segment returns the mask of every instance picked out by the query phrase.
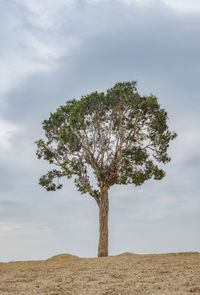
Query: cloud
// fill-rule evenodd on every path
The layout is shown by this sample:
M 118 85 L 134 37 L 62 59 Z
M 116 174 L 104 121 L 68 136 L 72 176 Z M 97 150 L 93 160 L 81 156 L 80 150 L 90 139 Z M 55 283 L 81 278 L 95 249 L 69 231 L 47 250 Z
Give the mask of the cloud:
M 134 3 L 137 3 L 139 6 L 144 7 L 150 7 L 153 5 L 154 5 L 158 4 L 162 2 L 165 5 L 171 8 L 177 12 L 180 13 L 187 13 L 187 14 L 199 12 L 200 10 L 200 4 L 198 0 L 192 0 L 194 1 L 188 0 L 146 0 L 121 0 L 121 1 L 130 5 Z
M 9 141 L 12 136 L 12 134 L 18 130 L 18 127 L 15 125 L 9 122 L 2 120 L 0 120 L 0 147 L 2 147 L 8 149 L 10 148 L 10 143 Z
M 95 28 L 95 33 L 101 28 L 105 28 L 105 24 L 109 23 L 103 21 L 99 26 L 99 11 L 108 7 L 108 12 L 104 11 L 104 17 L 107 17 L 108 13 L 111 9 L 116 12 L 121 11 L 116 8 L 121 6 L 123 12 L 124 6 L 117 1 L 114 6 L 107 2 L 89 1 L 84 4 L 80 1 L 74 1 L 70 0 L 66 1 L 60 0 L 59 1 L 47 0 L 40 3 L 33 1 L 22 1 L 14 0 L 9 2 L 1 2 L 1 17 L 2 21 L 1 42 L 2 40 L 1 53 L 2 57 L 0 67 L 1 71 L 0 74 L 3 78 L 0 86 L 1 92 L 1 96 L 4 97 L 4 92 L 22 82 L 25 77 L 36 72 L 54 70 L 58 59 L 72 53 L 74 48 L 77 48 L 81 43 L 84 37 L 82 34 L 89 35 Z M 192 10 L 199 8 L 199 2 L 195 1 L 192 2 L 179 0 L 174 1 L 166 0 L 163 3 L 179 9 Z M 148 2 L 148 6 L 157 7 L 163 7 L 162 1 Z M 133 8 L 130 10 L 133 14 L 134 8 L 138 11 L 136 3 L 147 3 L 144 1 L 132 1 Z M 119 28 L 116 21 L 114 28 Z M 12 35 L 12 38 L 7 38 L 8 35 Z M 86 12 L 88 17 L 83 17 Z M 109 30 L 112 30 L 112 26 L 110 26 Z M 126 4 L 126 1 L 121 2 Z M 79 34 L 77 28 L 80 30 Z M 118 20 L 120 24 L 120 18 Z
M 0 52 L 1 56 L 0 67 L 0 74 L 1 78 L 0 85 L 0 95 L 1 100 L 5 99 L 6 92 L 9 91 L 18 85 L 31 74 L 47 71 L 53 71 L 56 67 L 57 59 L 64 55 L 70 54 L 72 48 L 77 45 L 79 41 L 76 38 L 69 35 L 65 37 L 64 34 L 59 34 L 58 32 L 64 20 L 62 18 L 60 24 L 56 25 L 59 12 L 61 12 L 63 8 L 68 8 L 67 1 L 43 1 L 42 4 L 38 4 L 34 1 L 13 1 L 7 2 L 1 2 L 0 6 L 1 26 L 1 30 L 0 34 L 1 38 L 1 44 Z M 7 37 L 12 35 L 12 38 Z
M 74 8 L 76 1 L 70 0 L 45 0 L 41 2 L 36 2 L 32 0 L 28 1 L 29 0 L 15 0 L 14 2 L 19 6 L 23 6 L 27 10 L 26 12 L 30 20 L 31 24 L 37 27 L 42 28 L 53 30 L 55 30 L 59 27 L 61 26 L 62 22 L 63 11 L 67 10 L 65 9 L 71 10 Z M 61 17 L 61 21 L 57 19 L 59 18 L 57 17 Z
M 173 251 L 173 237 L 175 241 L 174 250 L 189 250 L 196 249 L 199 237 L 194 236 L 199 220 L 198 214 L 199 206 L 199 137 L 199 54 L 200 46 L 199 37 L 200 23 L 198 13 L 176 13 L 171 7 L 160 1 L 151 1 L 142 6 L 135 2 L 114 1 L 24 1 L 1 2 L 0 12 L 2 19 L 0 54 L 2 58 L 0 72 L 2 78 L 0 112 L 0 211 L 2 231 L 5 240 L 1 246 L 1 253 L 8 253 L 10 259 L 51 256 L 62 251 L 84 256 L 96 255 L 96 245 L 98 238 L 98 217 L 97 206 L 89 196 L 81 196 L 70 180 L 64 180 L 64 190 L 50 194 L 38 186 L 38 180 L 41 175 L 51 168 L 45 163 L 36 159 L 34 141 L 44 136 L 42 130 L 42 121 L 46 118 L 68 99 L 77 98 L 93 91 L 105 91 L 119 81 L 138 80 L 138 89 L 141 94 L 155 93 L 163 107 L 168 111 L 170 128 L 178 132 L 178 137 L 170 147 L 171 162 L 165 167 L 167 174 L 164 180 L 160 182 L 150 181 L 141 187 L 125 186 L 112 188 L 110 192 L 110 225 L 112 253 L 125 251 L 126 245 L 133 252 L 152 252 Z M 17 242 L 17 252 L 7 247 Z M 181 231 L 180 241 L 176 238 Z M 26 254 L 21 253 L 24 247 Z M 79 244 L 84 244 L 80 250 Z M 157 241 L 159 235 L 162 239 Z M 184 234 L 183 225 L 186 230 Z
M 179 12 L 190 13 L 196 13 L 200 11 L 200 4 L 198 0 L 192 0 L 194 1 L 188 0 L 161 0 L 167 5 L 168 5 L 174 9 Z

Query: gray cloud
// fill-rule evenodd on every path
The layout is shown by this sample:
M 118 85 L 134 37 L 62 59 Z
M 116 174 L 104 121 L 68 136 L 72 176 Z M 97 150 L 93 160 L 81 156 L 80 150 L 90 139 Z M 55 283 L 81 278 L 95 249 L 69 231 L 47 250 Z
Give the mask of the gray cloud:
M 198 92 L 198 81 L 199 69 L 197 61 L 200 44 L 198 36 L 199 19 L 186 16 L 178 16 L 163 5 L 157 5 L 151 9 L 138 9 L 136 5 L 128 7 L 120 3 L 113 6 L 109 3 L 100 2 L 95 5 L 83 4 L 77 4 L 75 17 L 64 23 L 60 33 L 66 35 L 66 39 L 70 36 L 77 35 L 82 42 L 69 56 L 61 58 L 59 62 L 59 68 L 51 73 L 37 74 L 27 80 L 22 87 L 15 88 L 8 96 L 13 102 L 11 109 L 9 105 L 10 118 L 18 116 L 18 120 L 28 117 L 32 119 L 32 112 L 42 111 L 43 104 L 49 111 L 64 101 L 66 95 L 70 98 L 96 89 L 105 90 L 118 80 L 137 79 L 141 90 L 161 94 L 161 98 L 169 104 L 178 107 L 183 110 L 186 103 L 192 110 L 198 102 L 196 96 Z M 102 15 L 102 11 L 107 12 Z
M 138 80 L 138 88 L 141 93 L 147 94 L 151 92 L 157 95 L 160 102 L 169 113 L 171 128 L 177 131 L 179 136 L 169 149 L 173 161 L 166 167 L 167 177 L 161 182 L 150 181 L 138 189 L 131 186 L 112 188 L 110 194 L 110 245 L 111 253 L 128 251 L 141 253 L 196 250 L 200 240 L 195 234 L 200 220 L 198 214 L 200 206 L 199 195 L 199 115 L 199 51 L 200 47 L 199 34 L 200 23 L 198 14 L 178 14 L 158 1 L 148 7 L 140 7 L 135 4 L 128 6 L 120 2 L 113 3 L 103 1 L 95 3 L 76 1 L 72 6 L 64 6 L 59 0 L 60 9 L 53 12 L 50 7 L 45 17 L 40 23 L 39 16 L 44 6 L 36 13 L 33 7 L 27 7 L 15 1 L 8 5 L 1 7 L 5 15 L 12 15 L 1 22 L 9 29 L 10 35 L 4 44 L 5 48 L 12 48 L 12 38 L 14 34 L 10 28 L 17 27 L 14 43 L 21 40 L 17 50 L 11 52 L 15 60 L 20 60 L 23 54 L 29 70 L 15 68 L 14 82 L 8 85 L 1 104 L 0 117 L 20 128 L 10 136 L 10 148 L 1 146 L 0 167 L 0 213 L 4 243 L 0 247 L 1 253 L 9 253 L 10 259 L 35 258 L 62 252 L 69 252 L 83 256 L 91 256 L 96 254 L 96 245 L 98 237 L 98 221 L 96 204 L 87 196 L 80 196 L 71 181 L 66 180 L 63 192 L 48 193 L 38 186 L 38 178 L 47 170 L 52 168 L 36 159 L 34 141 L 42 136 L 41 122 L 60 105 L 65 103 L 66 99 L 77 98 L 94 90 L 103 91 L 113 86 L 116 81 Z M 18 249 L 15 255 L 8 246 L 10 241 L 17 243 Z M 26 258 L 19 249 L 30 245 L 30 251 L 26 250 Z M 41 250 L 51 243 L 48 251 Z M 1 56 L 4 49 L 3 44 L 0 48 Z M 37 245 L 33 242 L 35 237 L 38 241 Z M 30 36 L 34 37 L 34 42 L 30 41 Z M 19 72 L 20 79 L 15 78 Z M 35 45 L 37 50 L 33 55 Z M 40 70 L 45 65 L 46 70 Z

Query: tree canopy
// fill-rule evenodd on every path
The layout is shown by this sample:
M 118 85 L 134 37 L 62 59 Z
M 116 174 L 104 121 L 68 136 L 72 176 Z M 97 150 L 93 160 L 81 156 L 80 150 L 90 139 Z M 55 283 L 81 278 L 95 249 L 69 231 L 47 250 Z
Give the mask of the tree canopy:
M 118 83 L 112 88 L 105 93 L 94 92 L 88 95 L 84 96 L 79 100 L 73 100 L 67 101 L 65 105 L 59 107 L 55 113 L 51 113 L 49 119 L 43 121 L 43 127 L 47 140 L 40 139 L 36 142 L 38 147 L 37 154 L 38 158 L 43 158 L 60 169 L 54 169 L 40 178 L 40 184 L 48 190 L 62 189 L 62 184 L 54 180 L 65 176 L 68 178 L 75 176 L 75 184 L 80 192 L 84 193 L 88 192 L 93 198 L 98 199 L 100 194 L 99 190 L 93 188 L 89 178 L 88 169 L 90 165 L 99 185 L 104 185 L 109 187 L 115 184 L 129 184 L 140 185 L 152 177 L 157 180 L 163 179 L 165 172 L 157 165 L 160 163 L 166 163 L 170 161 L 167 151 L 170 141 L 176 137 L 176 133 L 168 131 L 167 120 L 167 112 L 159 106 L 156 96 L 151 95 L 147 96 L 140 96 L 137 91 L 136 82 L 127 82 L 123 83 Z

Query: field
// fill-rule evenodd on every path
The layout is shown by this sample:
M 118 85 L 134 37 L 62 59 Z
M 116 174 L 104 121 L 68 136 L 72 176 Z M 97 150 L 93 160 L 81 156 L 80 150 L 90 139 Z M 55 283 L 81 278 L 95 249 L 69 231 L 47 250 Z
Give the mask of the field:
M 63 254 L 55 256 L 47 260 L 41 261 L 16 262 L 0 263 L 0 295 L 28 295 L 37 294 L 41 295 L 45 294 L 52 295 L 132 295 L 140 294 L 158 295 L 171 295 L 200 294 L 200 253 L 183 253 L 148 255 L 137 255 L 129 253 L 103 258 L 80 258 L 67 254 Z

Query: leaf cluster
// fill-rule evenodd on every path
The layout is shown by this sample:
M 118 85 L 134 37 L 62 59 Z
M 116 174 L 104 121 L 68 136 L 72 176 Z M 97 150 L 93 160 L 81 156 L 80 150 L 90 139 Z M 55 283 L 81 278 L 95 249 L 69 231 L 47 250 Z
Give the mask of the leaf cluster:
M 61 189 L 62 185 L 55 185 L 52 181 L 56 178 L 60 179 L 63 176 L 70 178 L 74 176 L 75 185 L 82 194 L 87 192 L 98 201 L 100 194 L 101 187 L 105 186 L 109 187 L 115 184 L 126 184 L 131 183 L 136 185 L 140 185 L 152 177 L 157 180 L 163 179 L 165 172 L 157 165 L 160 163 L 166 163 L 170 161 L 167 151 L 169 146 L 169 142 L 176 137 L 176 133 L 169 131 L 167 123 L 168 118 L 165 110 L 161 108 L 156 97 L 152 95 L 146 96 L 142 96 L 137 92 L 136 81 L 131 82 L 117 83 L 105 93 L 94 92 L 88 95 L 84 96 L 79 100 L 75 100 L 68 101 L 65 105 L 58 108 L 55 113 L 51 113 L 49 119 L 43 122 L 46 140 L 41 139 L 37 141 L 37 157 L 48 161 L 51 164 L 55 165 L 60 169 L 48 172 L 46 176 L 41 177 L 40 184 L 49 190 Z M 99 190 L 95 190 L 91 185 L 88 170 L 91 168 L 96 178 Z

